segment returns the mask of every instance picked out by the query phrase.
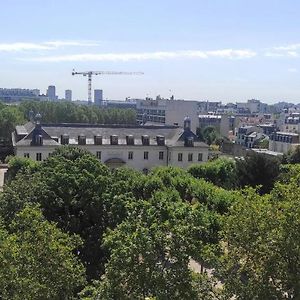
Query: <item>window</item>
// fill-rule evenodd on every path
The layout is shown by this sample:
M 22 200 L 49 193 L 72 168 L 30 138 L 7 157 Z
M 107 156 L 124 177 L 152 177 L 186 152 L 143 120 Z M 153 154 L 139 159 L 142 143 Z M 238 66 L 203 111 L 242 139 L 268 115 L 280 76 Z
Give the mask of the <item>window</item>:
M 198 153 L 198 161 L 202 161 L 203 159 L 203 154 L 202 153 Z
M 144 159 L 147 160 L 148 160 L 148 157 L 149 153 L 150 152 L 146 151 L 144 153 Z
M 128 159 L 131 160 L 133 159 L 133 153 L 134 152 L 130 151 L 128 153 Z
M 182 161 L 183 156 L 182 153 L 178 153 L 178 161 Z
M 164 153 L 165 152 L 161 151 L 159 153 L 159 160 L 163 160 L 164 158 Z
M 42 161 L 42 153 L 36 153 L 36 161 Z
M 101 151 L 97 151 L 96 153 L 96 157 L 100 160 L 101 160 Z
M 29 156 L 30 158 L 29 153 L 24 153 L 24 158 L 29 158 Z
M 188 156 L 188 161 L 193 161 L 193 153 L 189 153 Z

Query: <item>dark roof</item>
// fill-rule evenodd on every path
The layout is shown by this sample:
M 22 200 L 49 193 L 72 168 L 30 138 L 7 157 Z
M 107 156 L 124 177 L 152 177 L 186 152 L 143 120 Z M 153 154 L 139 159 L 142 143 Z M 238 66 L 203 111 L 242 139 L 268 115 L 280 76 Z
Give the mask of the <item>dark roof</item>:
M 193 136 L 194 140 L 194 145 L 200 147 L 208 147 L 205 143 L 201 142 L 195 134 L 191 131 L 184 131 L 181 127 L 173 125 L 155 126 L 157 125 L 109 125 L 87 124 L 71 124 L 63 123 L 61 124 L 42 124 L 41 126 L 43 138 L 43 145 L 51 145 L 55 146 L 60 144 L 61 135 L 67 134 L 69 137 L 69 143 L 73 145 L 78 145 L 78 136 L 82 135 L 86 137 L 86 145 L 94 145 L 94 136 L 102 136 L 102 145 L 110 144 L 110 137 L 113 135 L 118 135 L 118 145 L 127 145 L 126 136 L 133 135 L 135 140 L 134 145 L 142 145 L 141 137 L 144 135 L 148 135 L 150 140 L 150 145 L 157 145 L 156 136 L 165 136 L 165 142 L 167 146 L 184 146 L 185 137 Z M 31 126 L 27 124 L 23 126 L 16 126 L 16 137 L 18 136 L 18 132 L 22 132 L 23 135 L 26 130 L 27 135 L 14 145 L 21 146 L 30 145 L 35 127 L 31 122 Z M 58 137 L 58 143 L 53 139 Z M 16 141 L 19 139 L 15 138 Z

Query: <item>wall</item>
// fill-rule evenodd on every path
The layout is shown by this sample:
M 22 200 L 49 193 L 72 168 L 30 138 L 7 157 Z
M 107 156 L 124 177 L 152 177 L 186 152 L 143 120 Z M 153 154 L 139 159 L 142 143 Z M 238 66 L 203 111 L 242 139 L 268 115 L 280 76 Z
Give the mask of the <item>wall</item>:
M 198 163 L 198 153 L 203 153 L 203 162 L 208 161 L 208 148 L 203 147 L 171 147 L 169 148 L 165 146 L 121 146 L 101 145 L 97 146 L 93 145 L 78 146 L 87 150 L 96 156 L 96 151 L 101 151 L 101 161 L 104 162 L 109 159 L 116 158 L 123 160 L 127 166 L 142 171 L 145 169 L 150 169 L 156 166 L 162 166 L 173 165 L 185 168 L 194 163 Z M 42 158 L 43 160 L 49 157 L 49 154 L 55 150 L 56 146 L 48 146 L 36 147 L 30 146 L 32 147 L 24 147 L 16 149 L 16 156 L 24 157 L 24 153 L 29 153 L 31 159 L 36 160 L 36 153 L 42 153 Z M 178 162 L 178 153 L 183 153 L 183 162 Z M 193 162 L 188 162 L 188 153 L 193 153 Z M 128 159 L 128 151 L 133 151 L 133 160 Z M 163 160 L 159 160 L 159 154 L 160 150 L 164 152 Z M 149 151 L 148 160 L 144 160 L 144 152 Z

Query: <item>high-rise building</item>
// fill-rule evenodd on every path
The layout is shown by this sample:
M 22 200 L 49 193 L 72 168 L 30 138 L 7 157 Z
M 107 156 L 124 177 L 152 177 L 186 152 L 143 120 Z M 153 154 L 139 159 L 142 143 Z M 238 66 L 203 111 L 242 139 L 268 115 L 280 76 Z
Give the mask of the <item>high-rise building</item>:
M 101 106 L 102 105 L 103 97 L 103 90 L 97 89 L 95 89 L 94 92 L 94 101 L 95 105 Z
M 72 101 L 72 90 L 65 90 L 65 99 L 68 101 Z
M 54 86 L 48 86 L 47 92 L 47 96 L 49 99 L 50 100 L 54 100 L 58 99 L 56 97 L 56 87 Z

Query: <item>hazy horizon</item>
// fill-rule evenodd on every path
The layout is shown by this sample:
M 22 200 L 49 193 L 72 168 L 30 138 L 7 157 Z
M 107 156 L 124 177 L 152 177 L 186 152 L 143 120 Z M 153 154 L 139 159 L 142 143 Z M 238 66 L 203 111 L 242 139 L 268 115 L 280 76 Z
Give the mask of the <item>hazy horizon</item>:
M 58 1 L 16 0 L 2 2 L 3 15 L 0 21 L 0 26 L 4 29 L 0 42 L 1 73 L 0 88 L 39 88 L 43 94 L 49 85 L 56 85 L 58 96 L 63 97 L 65 89 L 72 89 L 74 99 L 87 99 L 87 77 L 70 75 L 74 67 L 77 71 L 99 70 L 110 71 L 141 71 L 145 74 L 141 76 L 93 76 L 93 89 L 103 89 L 105 99 L 143 98 L 147 96 L 154 98 L 158 95 L 167 98 L 174 94 L 177 99 L 202 100 L 229 102 L 243 102 L 253 98 L 269 104 L 281 101 L 300 103 L 300 20 L 298 14 L 300 4 L 291 0 L 283 1 L 276 0 L 254 1 L 239 0 L 217 1 L 202 0 L 172 1 L 158 1 L 144 2 L 135 0 L 102 2 L 94 0 L 87 2 L 75 0 Z

